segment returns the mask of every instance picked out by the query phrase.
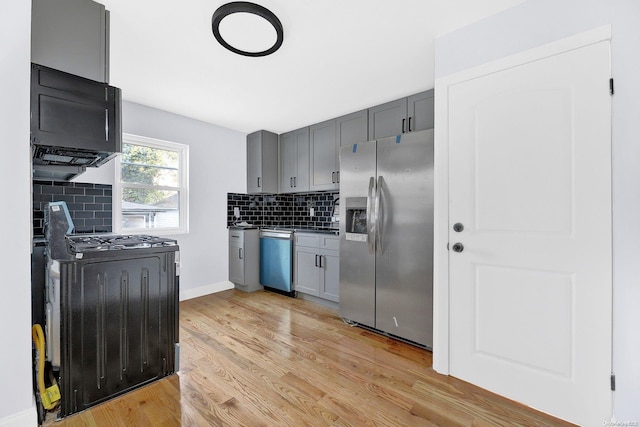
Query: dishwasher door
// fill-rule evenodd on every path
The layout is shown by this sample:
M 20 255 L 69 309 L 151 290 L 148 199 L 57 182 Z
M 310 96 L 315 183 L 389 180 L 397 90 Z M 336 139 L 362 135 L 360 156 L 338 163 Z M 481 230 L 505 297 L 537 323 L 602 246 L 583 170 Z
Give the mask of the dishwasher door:
M 280 231 L 269 231 L 265 230 L 260 232 L 260 284 L 264 286 L 286 292 L 292 292 L 292 263 L 293 233 Z

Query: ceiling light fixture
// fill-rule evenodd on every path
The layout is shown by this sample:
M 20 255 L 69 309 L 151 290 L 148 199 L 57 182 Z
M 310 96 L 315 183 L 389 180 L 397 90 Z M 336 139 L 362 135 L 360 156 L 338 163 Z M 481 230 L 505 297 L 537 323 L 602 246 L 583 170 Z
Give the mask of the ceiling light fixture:
M 213 13 L 212 20 L 212 31 L 217 41 L 225 48 L 237 54 L 245 56 L 254 57 L 266 56 L 273 53 L 279 49 L 283 42 L 283 28 L 281 22 L 274 13 L 262 6 L 249 2 L 231 2 L 221 6 Z M 232 14 L 249 14 L 256 15 L 264 19 L 272 26 L 276 34 L 276 39 L 274 44 L 268 49 L 259 51 L 249 51 L 232 46 L 221 34 L 220 25 L 223 19 Z M 243 29 L 244 32 L 251 32 Z

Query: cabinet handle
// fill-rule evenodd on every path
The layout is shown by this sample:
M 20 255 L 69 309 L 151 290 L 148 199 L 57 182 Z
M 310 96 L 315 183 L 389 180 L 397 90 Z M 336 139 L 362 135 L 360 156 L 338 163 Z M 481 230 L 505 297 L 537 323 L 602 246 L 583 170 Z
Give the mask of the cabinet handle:
M 294 187 L 293 186 L 293 179 L 294 178 L 290 177 L 290 188 Z
M 243 259 L 243 249 L 241 248 L 239 248 L 239 259 Z
M 335 180 L 335 172 L 332 172 L 332 183 L 333 183 L 337 182 Z
M 323 264 L 322 259 L 323 261 L 323 255 L 319 255 L 319 267 L 322 268 L 323 268 Z
M 260 182 L 260 177 L 258 177 L 257 180 L 257 187 L 259 188 L 261 187 Z
M 318 267 L 318 256 L 316 253 L 315 258 L 315 267 Z
M 336 172 L 337 176 L 337 183 L 340 183 L 340 171 L 338 171 Z
M 402 133 L 405 133 L 405 127 L 406 119 L 402 119 Z
M 409 132 L 413 131 L 411 129 L 411 121 L 412 117 L 409 117 L 408 120 L 408 132 Z
M 293 177 L 294 188 L 295 187 L 297 187 L 297 177 Z

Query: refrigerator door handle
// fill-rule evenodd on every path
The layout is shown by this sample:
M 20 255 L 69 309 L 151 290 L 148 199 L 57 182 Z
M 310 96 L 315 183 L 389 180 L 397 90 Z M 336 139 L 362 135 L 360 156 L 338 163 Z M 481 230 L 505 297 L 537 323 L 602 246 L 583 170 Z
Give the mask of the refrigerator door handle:
M 370 177 L 368 194 L 367 201 L 366 219 L 367 227 L 367 238 L 369 250 L 369 254 L 374 254 L 375 248 L 375 230 L 373 210 L 374 206 L 375 182 L 376 184 L 375 177 Z
M 382 225 L 384 220 L 383 213 L 383 208 L 381 205 L 382 192 L 383 180 L 383 176 L 379 176 L 376 188 L 375 201 L 375 206 L 374 210 L 375 214 L 376 241 L 376 248 L 377 252 L 381 254 L 383 249 L 382 243 L 383 235 L 383 229 Z

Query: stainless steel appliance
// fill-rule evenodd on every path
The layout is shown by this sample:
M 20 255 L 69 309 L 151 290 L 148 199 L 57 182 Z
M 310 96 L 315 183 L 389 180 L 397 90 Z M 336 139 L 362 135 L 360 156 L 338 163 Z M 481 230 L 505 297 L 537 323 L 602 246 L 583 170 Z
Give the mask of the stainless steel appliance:
M 432 348 L 433 310 L 433 130 L 426 130 L 344 147 L 340 150 L 340 200 L 344 216 L 340 224 L 340 316 L 347 320 L 428 348 Z
M 260 230 L 260 284 L 268 290 L 273 290 L 291 296 L 295 296 L 295 293 L 292 289 L 292 265 L 293 243 L 293 230 Z

